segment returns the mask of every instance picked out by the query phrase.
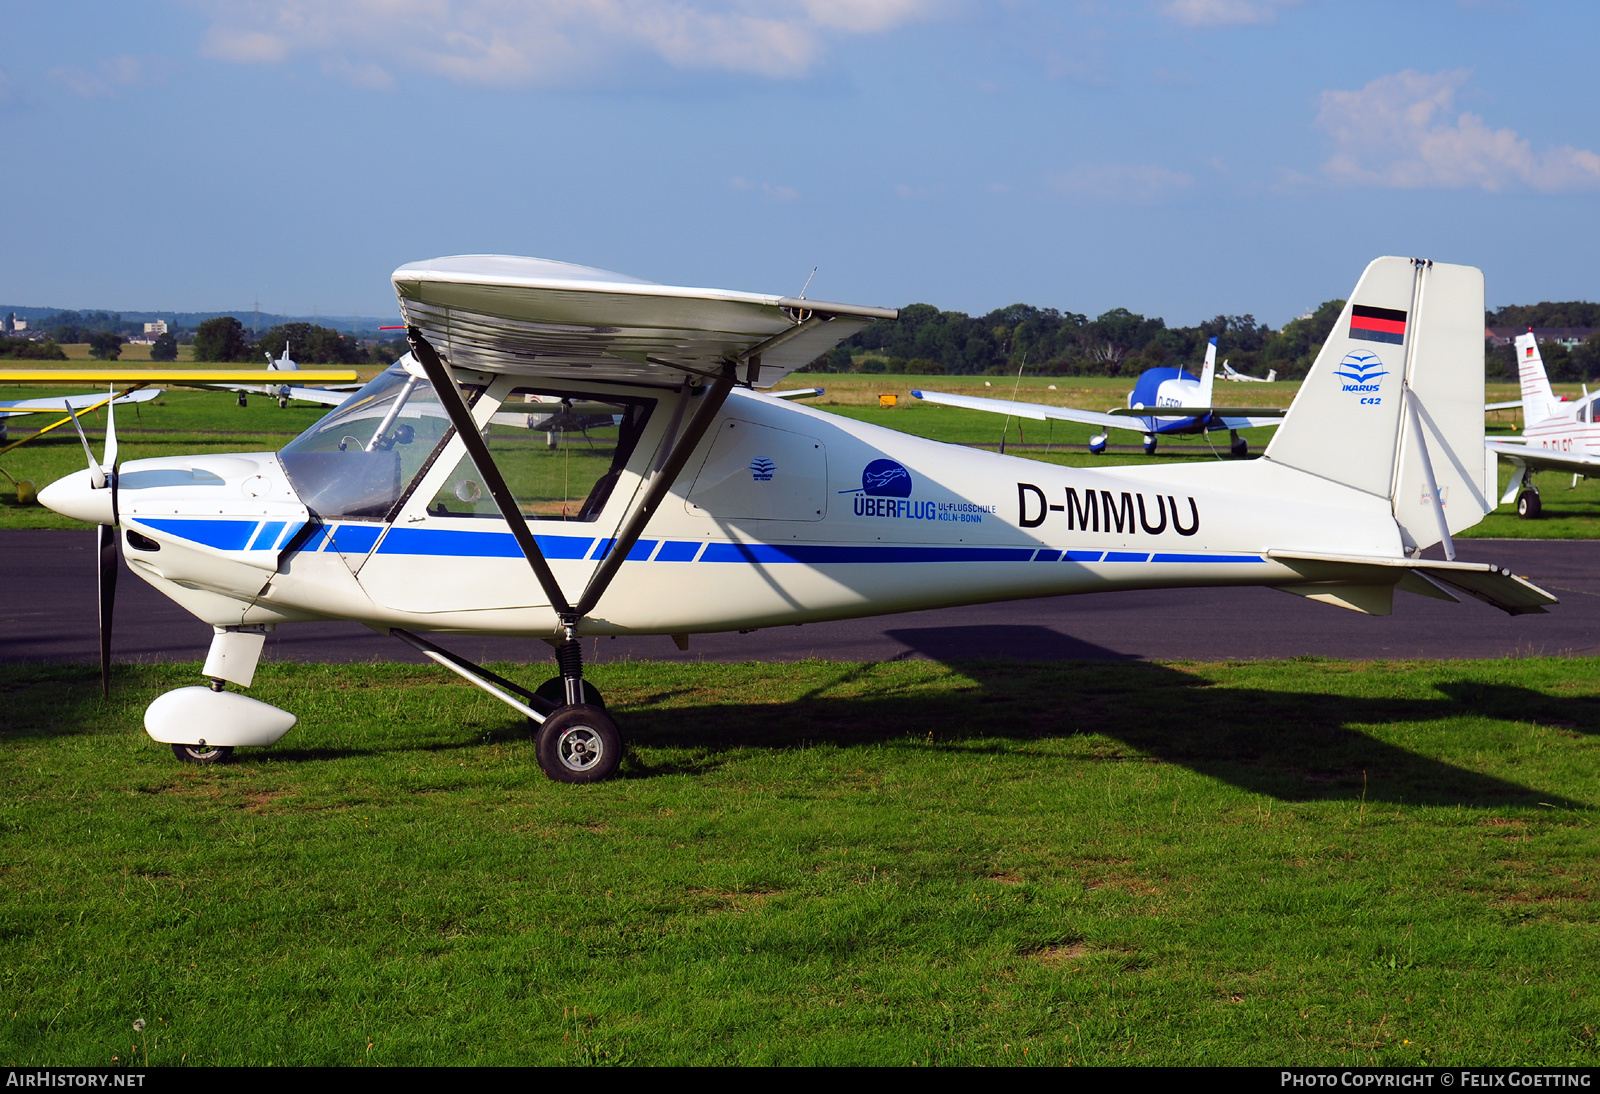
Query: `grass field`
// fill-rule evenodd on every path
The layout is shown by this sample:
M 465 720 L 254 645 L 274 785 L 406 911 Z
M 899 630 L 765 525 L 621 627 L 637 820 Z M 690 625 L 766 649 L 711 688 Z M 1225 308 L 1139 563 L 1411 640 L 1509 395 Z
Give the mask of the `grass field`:
M 1071 466 L 1102 466 L 1227 458 L 1227 434 L 1212 434 L 1214 451 L 1196 448 L 1208 443 L 1199 436 L 1164 438 L 1154 458 L 1139 452 L 1111 452 L 1095 457 L 1086 450 L 1095 428 L 1060 422 L 1041 423 L 934 405 L 909 397 L 910 389 L 925 388 L 1009 398 L 1013 381 L 981 377 L 805 375 L 788 380 L 781 387 L 824 386 L 827 394 L 808 403 L 823 410 L 941 441 L 997 446 L 1004 430 L 1011 455 Z M 272 399 L 255 396 L 241 409 L 230 394 L 171 390 L 154 402 L 122 409 L 118 417 L 123 459 L 211 452 L 277 450 L 327 412 L 323 408 L 298 404 L 281 411 Z M 1600 538 L 1600 482 L 1583 481 L 1571 490 L 1569 476 L 1543 472 L 1535 477 L 1543 493 L 1544 520 L 1522 521 L 1509 506 L 1496 511 L 1463 536 L 1503 538 Z M 67 427 L 49 437 L 0 455 L 0 468 L 9 476 L 42 485 L 84 466 L 81 447 Z M 1101 409 L 1121 403 L 1129 381 L 1101 378 L 1023 378 L 1019 399 Z M 78 527 L 78 523 L 35 505 L 21 506 L 10 480 L 0 476 L 0 527 Z M 1288 405 L 1299 385 L 1283 383 L 1218 385 L 1218 402 L 1230 405 Z M 0 388 L 0 399 L 39 397 L 78 389 Z M 1490 433 L 1514 436 L 1515 415 L 1502 412 L 1490 417 Z M 1271 439 L 1271 428 L 1244 431 L 1253 452 L 1260 452 Z M 104 411 L 85 419 L 99 457 Z M 13 431 L 36 428 L 54 418 L 12 419 Z M 1510 385 L 1490 385 L 1491 401 L 1515 397 Z M 890 409 L 877 406 L 878 394 L 897 394 L 898 405 Z M 1502 461 L 1499 471 L 1500 490 L 1509 482 L 1510 468 Z
M 0 667 L 5 796 L 0 807 L 0 1061 L 7 1065 L 820 1063 L 1587 1064 L 1600 1060 L 1600 941 L 1596 911 L 1600 662 L 1535 659 L 1480 663 L 1014 664 L 605 665 L 592 671 L 631 741 L 619 779 L 589 788 L 547 783 L 514 715 L 436 668 L 264 665 L 251 692 L 303 718 L 282 743 L 216 769 L 181 765 L 140 731 L 140 710 L 160 690 L 193 681 L 198 666 L 119 666 L 108 705 L 91 666 Z M 533 682 L 541 669 L 500 667 Z

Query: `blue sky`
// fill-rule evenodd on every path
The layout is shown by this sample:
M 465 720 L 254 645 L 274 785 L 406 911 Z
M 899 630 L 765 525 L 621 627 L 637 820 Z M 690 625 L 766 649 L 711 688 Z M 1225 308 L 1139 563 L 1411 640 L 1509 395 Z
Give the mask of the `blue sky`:
M 1419 255 L 1484 267 L 1490 304 L 1600 296 L 1600 77 L 1592 60 L 1600 9 L 1585 4 L 1155 0 L 1118 4 L 956 0 L 251 0 L 124 3 L 10 0 L 0 27 L 0 119 L 8 146 L 0 176 L 0 300 L 16 305 L 199 310 L 390 314 L 389 273 L 400 263 L 450 253 L 511 252 L 596 265 L 663 282 L 794 293 L 817 265 L 810 296 L 867 303 L 925 302 L 975 313 L 1018 301 L 1092 314 L 1120 305 L 1178 323 L 1247 310 L 1276 326 L 1322 300 L 1347 293 L 1367 260 L 1381 254 Z

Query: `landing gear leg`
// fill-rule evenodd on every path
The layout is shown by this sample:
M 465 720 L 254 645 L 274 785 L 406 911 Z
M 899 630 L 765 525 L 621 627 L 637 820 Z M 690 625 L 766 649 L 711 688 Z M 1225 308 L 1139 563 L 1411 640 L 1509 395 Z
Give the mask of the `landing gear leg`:
M 536 755 L 541 768 L 552 780 L 569 783 L 589 783 L 601 781 L 614 773 L 620 761 L 622 748 L 620 734 L 602 706 L 588 703 L 589 692 L 582 675 L 581 646 L 574 635 L 572 625 L 568 623 L 564 640 L 556 651 L 564 703 L 540 725 L 535 738 Z
M 1237 430 L 1230 430 L 1230 453 L 1235 458 L 1242 459 L 1247 457 L 1249 449 L 1247 440 L 1239 437 Z

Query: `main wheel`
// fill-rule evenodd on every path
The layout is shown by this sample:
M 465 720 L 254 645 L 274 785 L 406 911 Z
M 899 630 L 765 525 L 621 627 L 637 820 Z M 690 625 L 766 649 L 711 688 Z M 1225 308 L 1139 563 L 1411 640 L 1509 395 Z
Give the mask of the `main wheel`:
M 605 712 L 594 706 L 582 704 L 563 707 L 550 716 L 539 728 L 535 739 L 536 753 L 540 767 L 548 777 L 558 782 L 583 784 L 601 781 L 614 773 L 620 761 L 622 748 L 620 734 Z
M 1088 446 L 1090 453 L 1098 455 L 1105 452 L 1108 441 L 1108 436 L 1104 433 L 1100 433 L 1090 439 Z
M 566 705 L 565 681 L 559 676 L 548 680 L 535 689 L 535 695 L 558 708 Z M 585 679 L 582 684 L 584 701 L 587 705 L 596 707 L 604 712 L 606 706 L 603 695 Z
M 234 750 L 232 746 L 213 746 L 201 744 L 181 744 L 175 743 L 171 746 L 174 754 L 179 761 L 203 765 L 209 765 L 227 762 L 232 756 Z
M 1522 491 L 1518 496 L 1516 506 L 1518 516 L 1523 519 L 1537 519 L 1541 517 L 1542 511 L 1542 503 L 1538 491 L 1530 488 Z
M 1152 455 L 1156 452 L 1157 446 L 1157 437 L 1153 434 L 1146 434 L 1143 439 L 1143 450 L 1146 455 Z

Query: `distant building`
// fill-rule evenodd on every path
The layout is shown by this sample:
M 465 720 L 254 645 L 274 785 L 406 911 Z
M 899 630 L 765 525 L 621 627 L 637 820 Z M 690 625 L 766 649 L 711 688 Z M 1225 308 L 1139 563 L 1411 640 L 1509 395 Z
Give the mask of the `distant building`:
M 0 322 L 0 330 L 7 334 L 26 331 L 27 329 L 27 320 L 19 319 L 13 311 Z
M 1559 343 L 1570 351 L 1587 340 L 1591 336 L 1596 333 L 1596 328 L 1556 328 L 1492 327 L 1485 330 L 1486 340 L 1497 346 L 1512 345 L 1517 337 L 1531 329 L 1539 343 Z
M 145 335 L 153 340 L 156 337 L 168 333 L 168 325 L 165 320 L 157 320 L 153 322 L 147 322 L 143 324 L 143 330 Z

